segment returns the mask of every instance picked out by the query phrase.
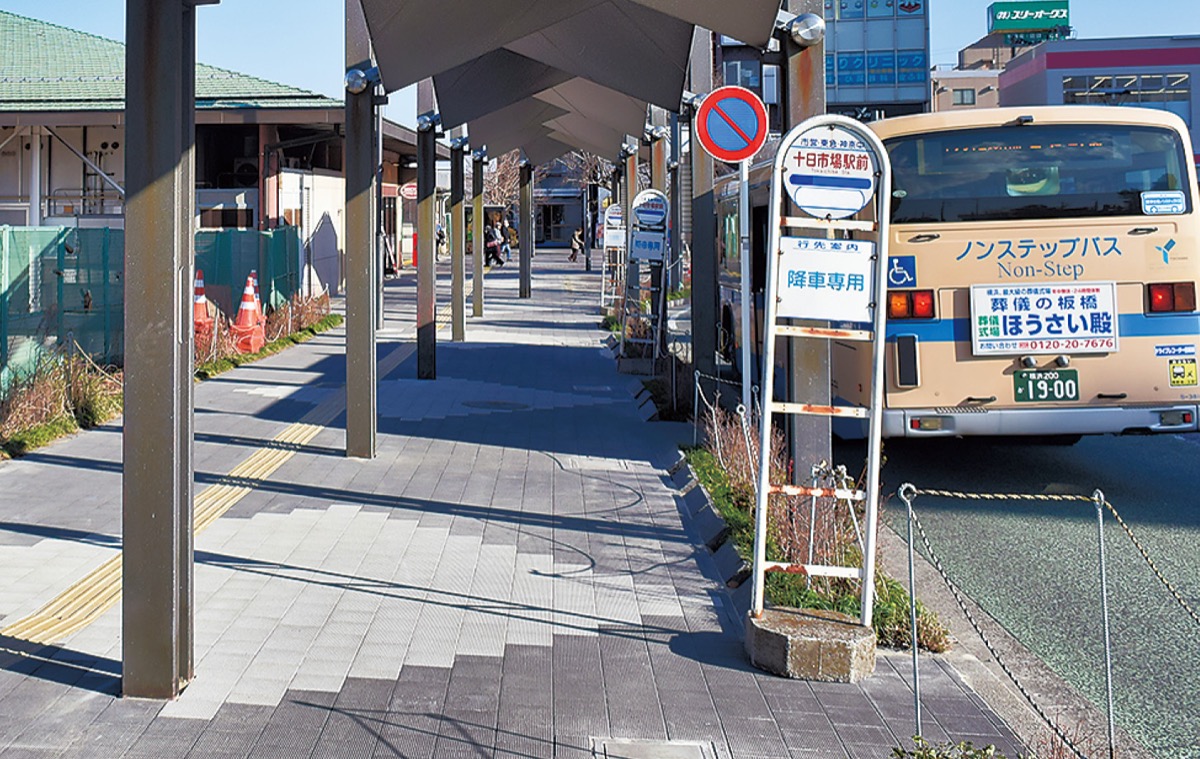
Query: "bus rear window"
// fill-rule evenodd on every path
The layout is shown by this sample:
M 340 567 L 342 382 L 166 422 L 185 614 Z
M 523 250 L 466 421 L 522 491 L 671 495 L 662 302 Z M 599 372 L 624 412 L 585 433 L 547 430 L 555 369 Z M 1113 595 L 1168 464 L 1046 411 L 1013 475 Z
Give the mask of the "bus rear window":
M 1143 214 L 1142 192 L 1180 190 L 1188 213 L 1192 211 L 1182 141 L 1177 133 L 1166 128 L 1102 125 L 1019 125 L 933 132 L 886 140 L 893 171 L 892 223 L 914 223 L 1071 218 Z

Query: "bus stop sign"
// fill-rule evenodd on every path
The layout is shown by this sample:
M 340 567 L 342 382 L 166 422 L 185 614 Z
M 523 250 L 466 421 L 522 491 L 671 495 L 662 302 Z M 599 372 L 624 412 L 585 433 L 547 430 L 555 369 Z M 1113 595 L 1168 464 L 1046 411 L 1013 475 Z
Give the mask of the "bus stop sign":
M 874 154 L 860 138 L 843 126 L 823 124 L 804 131 L 783 142 L 783 187 L 796 205 L 814 218 L 842 219 L 853 215 L 866 206 L 874 196 L 877 170 Z
M 731 163 L 737 163 L 751 159 L 765 144 L 768 133 L 768 121 L 766 107 L 758 96 L 750 90 L 735 86 L 726 86 L 716 89 L 706 97 L 698 108 L 695 120 L 697 138 L 704 149 L 716 159 Z

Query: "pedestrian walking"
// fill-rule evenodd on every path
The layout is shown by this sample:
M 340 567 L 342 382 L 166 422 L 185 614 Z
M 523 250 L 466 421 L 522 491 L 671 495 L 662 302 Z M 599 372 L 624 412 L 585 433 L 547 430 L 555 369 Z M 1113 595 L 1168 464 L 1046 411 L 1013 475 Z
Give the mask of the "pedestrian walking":
M 501 255 L 501 243 L 499 225 L 494 226 L 488 225 L 485 228 L 485 264 L 493 263 L 498 266 L 503 266 L 505 262 Z
M 584 244 L 582 228 L 577 228 L 574 232 L 570 241 L 571 253 L 568 259 L 569 261 L 573 262 L 577 261 L 577 257 L 582 250 Z

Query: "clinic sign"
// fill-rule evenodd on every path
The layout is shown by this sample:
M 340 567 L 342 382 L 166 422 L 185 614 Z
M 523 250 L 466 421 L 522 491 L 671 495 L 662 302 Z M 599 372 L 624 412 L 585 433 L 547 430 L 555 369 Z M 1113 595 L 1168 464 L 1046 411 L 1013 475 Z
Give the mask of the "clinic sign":
M 1010 0 L 992 3 L 988 8 L 988 33 L 998 33 L 1043 32 L 1069 26 L 1069 0 Z
M 665 194 L 657 190 L 649 189 L 641 192 L 635 197 L 632 204 L 628 254 L 630 259 L 660 262 L 664 260 L 667 246 L 667 221 L 669 214 L 669 204 Z
M 874 154 L 859 137 L 846 128 L 838 125 L 822 125 L 801 132 L 784 146 L 782 159 L 783 187 L 794 203 L 812 217 L 827 219 L 843 219 L 853 215 L 866 206 L 875 195 L 877 166 Z

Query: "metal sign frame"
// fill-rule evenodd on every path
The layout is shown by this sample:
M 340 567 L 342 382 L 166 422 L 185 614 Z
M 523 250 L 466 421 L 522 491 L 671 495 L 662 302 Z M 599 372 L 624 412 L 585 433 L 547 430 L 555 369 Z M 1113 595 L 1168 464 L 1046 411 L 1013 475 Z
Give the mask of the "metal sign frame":
M 786 134 L 776 155 L 771 186 L 769 235 L 765 305 L 762 385 L 764 394 L 760 424 L 759 468 L 757 481 L 752 614 L 756 619 L 763 615 L 765 574 L 768 569 L 795 569 L 810 575 L 836 576 L 861 579 L 862 587 L 861 625 L 870 626 L 873 614 L 876 541 L 878 524 L 886 320 L 887 273 L 891 170 L 886 151 L 880 139 L 863 124 L 840 115 L 819 115 L 801 123 Z M 870 408 L 813 405 L 800 402 L 777 402 L 773 397 L 776 336 L 830 339 L 835 335 L 829 328 L 776 325 L 783 229 L 820 230 L 832 238 L 835 231 L 867 231 L 875 233 L 872 330 L 838 330 L 837 339 L 867 341 L 873 343 Z M 841 128 L 859 137 L 873 154 L 877 182 L 874 198 L 875 222 L 785 215 L 781 212 L 787 196 L 782 187 L 790 147 L 808 131 Z M 770 441 L 773 412 L 868 418 L 868 472 L 865 492 L 770 484 Z M 766 562 L 766 544 L 769 496 L 774 493 L 792 496 L 830 497 L 863 501 L 866 507 L 862 568 Z

